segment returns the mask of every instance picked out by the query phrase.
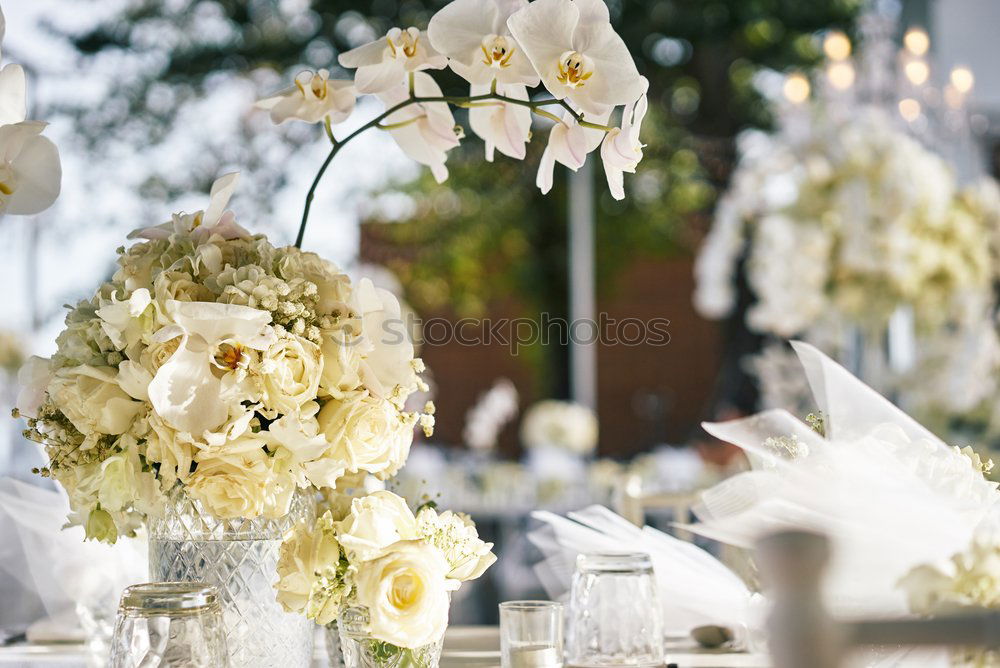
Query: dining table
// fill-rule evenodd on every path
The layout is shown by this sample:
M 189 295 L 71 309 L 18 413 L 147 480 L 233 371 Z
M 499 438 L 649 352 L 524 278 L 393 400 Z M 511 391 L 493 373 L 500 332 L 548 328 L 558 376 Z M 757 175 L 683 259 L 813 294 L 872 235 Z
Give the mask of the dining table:
M 496 668 L 500 666 L 500 634 L 497 626 L 451 626 L 447 631 L 440 664 L 441 668 Z M 0 646 L 0 666 L 30 668 L 88 668 L 104 662 L 88 662 L 88 654 L 84 645 L 77 643 L 59 643 L 37 644 L 21 642 Z M 734 651 L 730 649 L 711 649 L 699 648 L 690 639 L 672 638 L 666 642 L 667 652 L 665 666 L 675 665 L 679 668 L 767 668 L 770 664 L 766 655 Z M 325 647 L 325 634 L 318 628 L 313 659 L 313 668 L 326 668 L 330 666 Z

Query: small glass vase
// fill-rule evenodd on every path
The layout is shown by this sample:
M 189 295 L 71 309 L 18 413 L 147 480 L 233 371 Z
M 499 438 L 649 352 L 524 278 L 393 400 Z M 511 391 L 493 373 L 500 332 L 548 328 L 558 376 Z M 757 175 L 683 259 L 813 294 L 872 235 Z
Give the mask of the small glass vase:
M 302 615 L 285 612 L 276 600 L 273 584 L 277 579 L 276 569 L 282 538 L 298 521 L 315 519 L 315 497 L 300 492 L 294 496 L 288 514 L 280 519 L 253 518 L 218 519 L 211 515 L 201 504 L 184 493 L 179 485 L 171 491 L 163 514 L 149 521 L 149 570 L 151 580 L 198 582 L 215 585 L 218 589 L 229 653 L 230 668 L 309 668 L 312 658 L 314 623 Z
M 338 622 L 344 668 L 438 668 L 443 646 L 443 637 L 433 643 L 414 649 L 399 647 L 373 638 L 368 634 L 369 620 L 368 609 L 358 607 L 346 609 L 342 612 Z

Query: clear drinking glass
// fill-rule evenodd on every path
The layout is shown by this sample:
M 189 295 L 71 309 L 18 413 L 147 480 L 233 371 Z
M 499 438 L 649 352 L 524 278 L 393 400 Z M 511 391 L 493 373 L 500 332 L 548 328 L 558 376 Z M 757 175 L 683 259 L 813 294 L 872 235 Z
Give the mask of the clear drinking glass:
M 127 588 L 122 596 L 112 641 L 110 667 L 115 668 L 146 668 L 151 666 L 177 668 L 217 668 L 229 665 L 218 593 L 215 587 L 193 582 L 164 582 L 135 585 Z
M 502 668 L 562 668 L 564 651 L 563 642 L 563 628 L 564 606 L 560 603 L 548 601 L 512 601 L 500 603 L 499 608 Z
M 664 651 L 663 647 L 662 616 L 651 560 L 647 554 L 637 553 L 580 554 L 572 583 L 568 625 L 568 665 L 587 668 L 609 666 L 656 667 L 662 665 Z

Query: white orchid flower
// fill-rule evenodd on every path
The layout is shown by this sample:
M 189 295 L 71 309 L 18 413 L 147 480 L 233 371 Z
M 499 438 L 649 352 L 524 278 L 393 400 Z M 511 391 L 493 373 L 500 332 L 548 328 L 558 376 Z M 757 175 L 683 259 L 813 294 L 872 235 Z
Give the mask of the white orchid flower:
M 222 176 L 214 182 L 211 189 L 209 206 L 204 210 L 200 210 L 193 213 L 177 213 L 172 216 L 172 220 L 158 225 L 134 230 L 128 234 L 127 239 L 143 238 L 152 240 L 167 239 L 173 234 L 189 235 L 197 242 L 205 241 L 213 235 L 217 235 L 226 240 L 250 237 L 250 233 L 235 222 L 235 214 L 226 208 L 238 182 L 239 172 L 234 172 Z
M 623 172 L 633 173 L 643 156 L 642 149 L 644 145 L 640 143 L 639 134 L 642 121 L 646 113 L 648 105 L 646 94 L 644 94 L 624 110 L 621 127 L 612 129 L 604 138 L 601 148 L 601 155 L 609 187 L 613 197 L 617 200 L 624 200 Z
M 599 114 L 614 106 L 632 103 L 643 91 L 643 83 L 627 47 L 611 26 L 607 5 L 601 0 L 536 0 L 511 16 L 508 23 L 511 33 L 524 50 L 548 90 L 557 99 L 569 98 L 574 104 L 589 114 Z
M 388 131 L 403 151 L 412 159 L 429 167 L 438 183 L 444 182 L 449 174 L 446 165 L 447 151 L 458 146 L 460 141 L 455 129 L 456 124 L 448 103 L 423 103 L 409 105 L 390 115 L 383 123 L 392 127 Z M 414 76 L 414 88 L 416 95 L 423 97 L 435 97 L 443 95 L 441 89 L 431 76 L 423 72 L 416 72 Z M 378 95 L 388 109 L 410 98 L 408 83 L 400 83 Z
M 175 429 L 198 437 L 215 430 L 227 422 L 231 410 L 247 397 L 241 393 L 242 374 L 250 360 L 250 350 L 263 351 L 276 339 L 274 333 L 268 325 L 272 317 L 267 312 L 239 305 L 208 302 L 182 302 L 170 299 L 164 307 L 175 324 L 164 327 L 153 336 L 154 341 L 162 342 L 181 337 L 177 350 L 157 371 L 148 387 L 149 400 L 157 414 Z
M 450 67 L 473 85 L 490 84 L 494 79 L 500 84 L 524 84 L 532 87 L 539 84 L 539 76 L 507 27 L 507 20 L 512 14 L 528 5 L 527 0 L 453 0 L 431 18 L 427 32 L 433 47 L 450 58 Z
M 0 125 L 20 123 L 26 119 L 26 76 L 22 66 L 14 64 L 9 64 L 0 69 Z
M 415 72 L 426 69 L 441 69 L 447 66 L 447 57 L 437 52 L 431 44 L 426 31 L 421 31 L 414 27 L 405 29 L 393 28 L 384 37 L 341 54 L 338 61 L 345 68 L 357 68 L 354 84 L 358 93 L 365 94 L 378 94 L 388 91 L 401 83 L 406 83 L 408 73 Z
M 347 80 L 331 80 L 327 69 L 321 69 L 317 72 L 307 71 L 300 72 L 295 78 L 293 87 L 274 96 L 258 101 L 255 106 L 270 112 L 270 117 L 273 123 L 280 124 L 288 120 L 300 120 L 310 123 L 318 123 L 328 116 L 331 123 L 339 123 L 347 119 L 354 109 L 356 100 L 353 81 Z
M 540 161 L 536 184 L 544 195 L 552 188 L 555 162 L 559 162 L 576 172 L 585 162 L 588 154 L 600 146 L 605 133 L 601 130 L 581 126 L 567 110 L 563 112 L 562 122 L 554 124 L 550 132 L 548 143 Z M 594 121 L 602 125 L 610 115 L 610 109 Z
M 29 215 L 39 213 L 53 204 L 61 189 L 61 166 L 57 147 L 48 139 L 40 135 L 46 123 L 34 121 L 24 121 L 0 126 L 0 214 Z M 5 113 L 9 112 L 6 102 L 0 102 L 0 106 Z
M 472 107 L 469 111 L 469 119 L 472 130 L 484 140 L 486 160 L 492 162 L 495 149 L 514 159 L 524 159 L 526 154 L 526 144 L 529 140 L 531 131 L 531 110 L 525 106 L 504 102 Z M 496 91 L 507 97 L 523 100 L 528 100 L 527 88 L 522 84 L 498 84 Z M 472 96 L 489 92 L 490 84 L 473 84 L 470 91 Z

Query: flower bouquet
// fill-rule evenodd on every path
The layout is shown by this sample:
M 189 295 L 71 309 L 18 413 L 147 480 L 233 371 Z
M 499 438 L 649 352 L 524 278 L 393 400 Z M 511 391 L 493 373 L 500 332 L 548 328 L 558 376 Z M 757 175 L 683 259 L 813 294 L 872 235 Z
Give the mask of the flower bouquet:
M 405 333 L 395 297 L 364 280 L 354 286 L 332 263 L 293 247 L 279 248 L 240 227 L 225 207 L 238 178 L 230 174 L 216 182 L 207 208 L 131 234 L 138 242 L 120 252 L 116 274 L 91 297 L 72 308 L 52 359 L 33 358 L 21 373 L 26 387 L 17 411 L 28 418 L 27 437 L 44 444 L 50 462 L 38 472 L 59 482 L 70 498 L 70 523 L 84 525 L 88 537 L 111 542 L 149 522 L 151 577 L 160 580 L 194 579 L 215 582 L 222 589 L 233 664 L 265 665 L 295 648 L 308 661 L 310 625 L 282 612 L 270 590 L 281 537 L 299 518 L 312 517 L 310 490 L 333 490 L 347 476 L 368 475 L 385 480 L 404 464 L 418 422 L 431 433 L 433 405 L 428 403 L 422 412 L 405 410 L 406 398 L 424 386 L 418 375 L 424 369 Z
M 407 398 L 426 387 L 395 298 L 366 280 L 354 285 L 336 266 L 301 248 L 315 190 L 334 157 L 351 140 L 369 129 L 386 130 L 409 156 L 432 169 L 439 181 L 447 177 L 446 156 L 461 137 L 449 106 L 468 108 L 471 129 L 485 140 L 488 161 L 496 152 L 523 159 L 533 113 L 553 123 L 537 181 L 545 192 L 551 187 L 555 161 L 577 170 L 599 145 L 612 195 L 623 198 L 623 172 L 632 172 L 643 155 L 637 134 L 645 111 L 647 82 L 639 75 L 601 0 L 543 0 L 503 3 L 493 0 L 456 0 L 434 15 L 427 30 L 393 28 L 383 37 L 339 56 L 343 67 L 358 68 L 354 80 L 331 80 L 327 71 L 301 73 L 290 90 L 260 102 L 276 123 L 291 119 L 322 124 L 332 145 L 308 192 L 295 246 L 280 248 L 240 227 L 226 207 L 237 183 L 236 173 L 215 181 L 207 208 L 132 232 L 133 246 L 120 248 L 116 272 L 91 297 L 71 308 L 52 359 L 32 358 L 21 373 L 24 388 L 15 413 L 28 419 L 27 437 L 43 444 L 50 462 L 38 471 L 66 489 L 72 511 L 69 522 L 85 527 L 88 537 L 113 542 L 148 523 L 153 579 L 196 579 L 220 585 L 232 665 L 308 664 L 312 636 L 303 616 L 284 614 L 271 589 L 282 535 L 296 527 L 282 554 L 281 603 L 323 622 L 362 609 L 373 640 L 409 650 L 440 641 L 447 618 L 447 592 L 461 581 L 479 575 L 494 559 L 465 518 L 425 508 L 414 517 L 400 498 L 382 493 L 360 499 L 343 518 L 331 510 L 313 524 L 317 491 L 336 499 L 345 488 L 365 489 L 362 478 L 389 479 L 404 465 L 417 424 L 431 434 L 434 406 L 407 407 Z M 333 126 L 349 118 L 359 94 L 375 95 L 386 107 L 382 113 L 338 140 Z M 470 96 L 445 96 L 427 71 L 449 66 L 471 84 Z M 288 561 L 315 548 L 320 571 L 298 569 L 309 595 L 295 589 Z M 541 81 L 551 96 L 532 99 L 527 90 Z M 625 106 L 618 128 L 608 125 L 617 106 Z M 45 152 L 44 140 L 29 145 Z M 299 591 L 301 606 L 288 597 Z M 11 83 L 3 70 L 0 87 Z
M 439 514 L 430 503 L 414 514 L 400 497 L 386 490 L 353 499 L 349 506 L 336 502 L 313 523 L 301 522 L 284 542 L 278 566 L 277 597 L 286 610 L 299 612 L 336 632 L 339 619 L 340 642 L 348 666 L 412 666 L 425 668 L 436 665 L 449 615 L 450 594 L 465 581 L 479 577 L 496 559 L 466 516 L 446 511 Z

